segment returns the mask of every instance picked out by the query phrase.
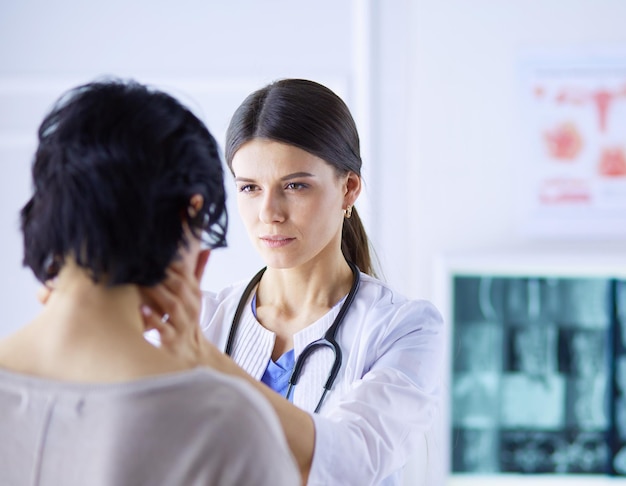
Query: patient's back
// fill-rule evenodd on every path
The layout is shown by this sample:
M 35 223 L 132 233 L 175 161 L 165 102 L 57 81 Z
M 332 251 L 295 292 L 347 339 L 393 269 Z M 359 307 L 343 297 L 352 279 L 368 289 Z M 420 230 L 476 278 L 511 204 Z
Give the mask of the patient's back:
M 206 369 L 199 368 L 191 371 L 114 384 L 75 384 L 31 377 L 0 370 L 0 483 L 4 485 L 72 486 L 177 485 L 299 485 L 299 476 L 274 412 L 261 396 L 247 384 Z

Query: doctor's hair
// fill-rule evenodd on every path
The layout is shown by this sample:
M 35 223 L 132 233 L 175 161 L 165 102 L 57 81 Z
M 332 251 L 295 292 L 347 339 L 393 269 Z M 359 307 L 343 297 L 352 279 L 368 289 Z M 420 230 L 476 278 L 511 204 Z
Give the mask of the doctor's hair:
M 227 129 L 225 155 L 228 166 L 232 172 L 233 157 L 242 145 L 254 139 L 272 140 L 294 146 L 322 159 L 333 167 L 340 176 L 352 171 L 361 177 L 360 141 L 355 122 L 347 106 L 341 98 L 328 88 L 318 83 L 303 79 L 283 79 L 274 82 L 250 94 L 236 110 Z M 365 273 L 375 276 L 375 272 L 370 254 L 370 243 L 357 210 L 353 208 L 351 218 L 344 218 L 341 247 L 345 258 L 354 263 Z
M 38 145 L 32 166 L 33 194 L 20 212 L 24 251 L 23 264 L 31 268 L 38 279 L 44 282 L 56 276 L 69 256 L 88 271 L 92 280 L 111 286 L 124 284 L 153 285 L 164 279 L 167 266 L 176 258 L 180 247 L 188 244 L 184 228 L 213 248 L 225 245 L 227 225 L 223 171 L 216 141 L 205 126 L 192 112 L 171 96 L 133 81 L 107 79 L 76 87 L 60 97 L 41 123 L 38 132 Z M 199 211 L 190 211 L 190 198 L 196 194 L 203 196 L 203 204 Z

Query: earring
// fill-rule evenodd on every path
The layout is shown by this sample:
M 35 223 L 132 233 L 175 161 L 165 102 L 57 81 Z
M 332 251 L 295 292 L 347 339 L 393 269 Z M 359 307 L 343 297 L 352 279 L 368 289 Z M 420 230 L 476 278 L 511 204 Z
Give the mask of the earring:
M 352 214 L 352 210 L 353 206 L 352 205 L 348 205 L 346 209 L 344 211 L 344 217 L 349 220 Z

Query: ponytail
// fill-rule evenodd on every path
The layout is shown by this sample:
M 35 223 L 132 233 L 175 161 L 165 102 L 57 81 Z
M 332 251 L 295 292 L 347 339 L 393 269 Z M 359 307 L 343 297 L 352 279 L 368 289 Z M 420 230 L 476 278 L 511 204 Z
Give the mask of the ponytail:
M 350 218 L 344 218 L 343 226 L 341 247 L 344 257 L 358 266 L 361 271 L 373 277 L 377 277 L 372 261 L 370 253 L 370 243 L 362 222 L 354 206 Z

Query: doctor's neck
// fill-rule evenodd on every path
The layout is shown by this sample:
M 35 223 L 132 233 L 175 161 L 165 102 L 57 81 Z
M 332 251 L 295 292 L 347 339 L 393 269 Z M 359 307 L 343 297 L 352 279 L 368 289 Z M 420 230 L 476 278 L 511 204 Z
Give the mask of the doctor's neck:
M 340 255 L 337 259 L 311 262 L 292 268 L 276 268 L 268 267 L 260 282 L 257 292 L 258 302 L 264 305 L 277 305 L 300 309 L 307 306 L 331 308 L 347 294 L 352 284 L 353 278 L 352 272 L 344 257 Z

